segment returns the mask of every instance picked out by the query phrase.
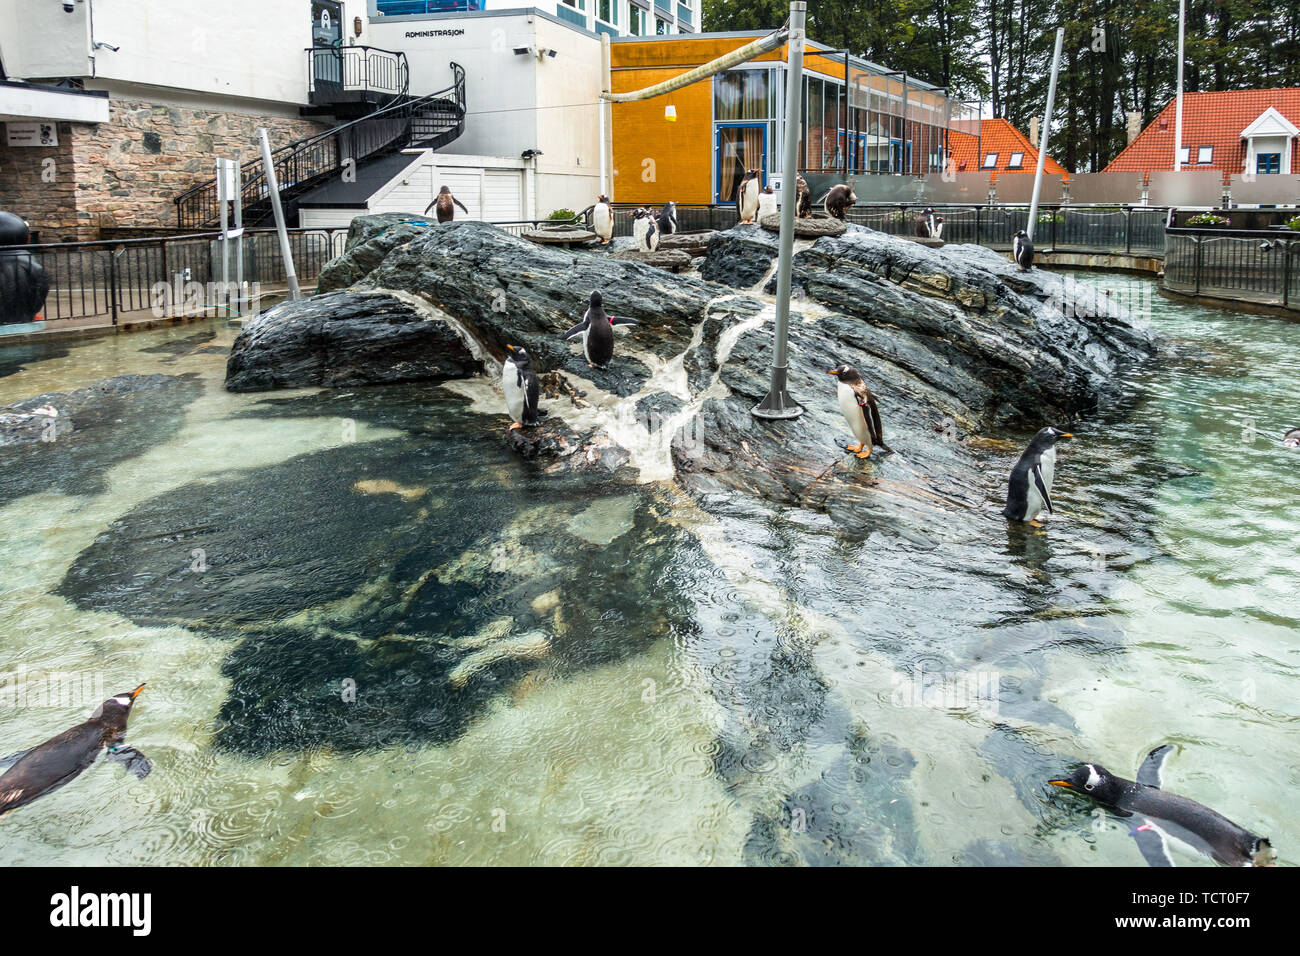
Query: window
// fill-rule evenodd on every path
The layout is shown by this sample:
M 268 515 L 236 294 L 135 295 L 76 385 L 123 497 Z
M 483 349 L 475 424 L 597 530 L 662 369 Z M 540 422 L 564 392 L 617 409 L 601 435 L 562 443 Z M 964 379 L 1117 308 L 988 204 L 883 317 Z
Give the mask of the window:
M 718 121 L 731 121 L 751 119 L 769 119 L 776 115 L 770 69 L 734 70 L 714 76 L 714 118 Z
M 648 12 L 633 3 L 629 5 L 629 35 L 638 36 L 643 36 L 646 32 L 646 20 Z
M 1023 168 L 1023 160 L 1024 156 L 1023 152 L 1012 152 L 1007 165 L 1007 169 L 1018 169 Z
M 617 25 L 618 21 L 617 17 L 618 9 L 618 5 L 617 0 L 596 0 L 596 14 L 597 18 L 611 25 Z
M 1179 163 L 1185 165 L 1190 163 L 1190 147 L 1182 147 L 1179 151 Z
M 482 9 L 482 0 L 376 0 L 376 13 L 380 16 L 418 15 L 447 12 L 475 12 Z
M 578 10 L 585 10 L 585 0 L 561 0 L 564 4 Z
M 667 35 L 671 34 L 671 26 L 669 22 L 661 18 L 656 17 L 656 35 Z
M 1257 165 L 1256 172 L 1262 174 L 1279 174 L 1281 170 L 1281 153 L 1261 153 L 1257 155 Z
M 1213 150 L 1213 145 L 1198 146 L 1197 161 L 1198 164 L 1208 164 L 1212 162 Z
M 985 154 L 984 162 L 982 166 L 983 169 L 992 169 L 996 168 L 999 153 L 995 152 Z

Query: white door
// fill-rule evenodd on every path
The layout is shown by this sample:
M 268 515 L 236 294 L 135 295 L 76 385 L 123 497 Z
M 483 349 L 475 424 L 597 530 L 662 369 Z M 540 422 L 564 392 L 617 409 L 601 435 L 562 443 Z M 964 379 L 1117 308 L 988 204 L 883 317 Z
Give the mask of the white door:
M 523 219 L 522 188 L 522 175 L 520 170 L 485 170 L 483 191 L 484 199 L 484 219 L 489 222 L 515 222 Z
M 457 207 L 455 214 L 456 219 L 468 218 L 477 220 L 485 218 L 482 214 L 482 171 L 478 169 L 440 167 L 435 171 L 434 186 L 435 195 L 445 185 L 450 189 L 454 197 L 460 201 L 468 211 L 468 215 Z

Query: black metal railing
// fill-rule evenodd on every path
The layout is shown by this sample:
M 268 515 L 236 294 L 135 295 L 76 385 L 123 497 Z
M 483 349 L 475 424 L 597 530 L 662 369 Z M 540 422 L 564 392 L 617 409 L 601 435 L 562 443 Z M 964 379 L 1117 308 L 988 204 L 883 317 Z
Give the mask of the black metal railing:
M 1184 227 L 1168 229 L 1166 237 L 1166 248 L 1162 289 L 1194 296 L 1203 296 L 1290 309 L 1300 309 L 1300 263 L 1296 262 L 1300 248 L 1300 233 L 1293 230 L 1234 230 L 1217 227 Z
M 451 63 L 454 81 L 448 88 L 416 99 L 405 99 L 366 116 L 278 148 L 271 155 L 282 202 L 294 198 L 345 170 L 345 163 L 357 164 L 411 146 L 439 148 L 463 134 L 465 121 L 465 72 L 459 64 Z M 178 227 L 185 229 L 203 229 L 217 224 L 220 215 L 216 177 L 175 196 Z M 245 225 L 261 225 L 272 213 L 263 161 L 259 157 L 241 165 L 243 214 Z
M 183 315 L 228 315 L 211 291 L 222 283 L 223 253 L 220 233 L 208 233 L 136 239 L 31 245 L 23 247 L 43 266 L 52 283 L 41 315 L 49 322 L 106 318 L 115 325 L 123 315 L 135 313 L 144 318 Z M 287 280 L 278 238 L 273 229 L 249 229 L 243 234 L 243 280 L 249 284 L 249 294 L 274 293 L 286 287 Z M 289 230 L 290 247 L 299 280 L 305 284 L 316 278 L 325 263 L 342 253 L 348 229 L 344 228 Z M 240 244 L 230 241 L 229 280 L 233 284 L 238 274 L 236 255 Z
M 307 48 L 308 90 L 310 103 L 324 105 L 368 97 L 387 97 L 392 100 L 405 98 L 409 91 L 409 65 L 405 53 L 359 45 L 354 46 L 320 47 Z

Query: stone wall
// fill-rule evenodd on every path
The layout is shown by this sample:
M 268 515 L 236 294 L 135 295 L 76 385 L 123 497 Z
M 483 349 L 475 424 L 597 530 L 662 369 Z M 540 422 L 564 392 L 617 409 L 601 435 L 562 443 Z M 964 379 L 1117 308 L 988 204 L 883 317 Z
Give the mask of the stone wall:
M 100 227 L 175 227 L 174 196 L 215 175 L 214 160 L 217 155 L 245 161 L 258 156 L 257 128 L 267 127 L 273 148 L 328 128 L 328 124 L 284 116 L 154 105 L 136 99 L 110 99 L 110 121 L 105 124 L 59 123 L 59 147 L 51 150 L 0 147 L 0 207 L 22 214 L 41 234 L 41 240 L 98 238 Z M 54 158 L 54 182 L 42 181 L 42 159 Z

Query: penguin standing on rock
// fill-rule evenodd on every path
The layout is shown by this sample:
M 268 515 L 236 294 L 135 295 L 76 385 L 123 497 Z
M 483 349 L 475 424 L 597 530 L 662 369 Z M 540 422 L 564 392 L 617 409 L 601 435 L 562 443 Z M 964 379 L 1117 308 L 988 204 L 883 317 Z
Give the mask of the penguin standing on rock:
M 661 236 L 666 236 L 675 234 L 677 230 L 676 203 L 671 201 L 663 206 L 656 221 L 659 232 Z
M 1041 528 L 1036 519 L 1043 509 L 1053 514 L 1053 507 L 1050 495 L 1053 483 L 1056 458 L 1056 443 L 1061 438 L 1070 438 L 1074 436 L 1053 427 L 1045 427 L 1036 434 L 1013 468 L 1008 485 L 1007 503 L 1002 514 L 1010 520 L 1025 522 Z
M 633 219 L 633 235 L 639 250 L 653 252 L 657 250 L 659 243 L 659 233 L 654 216 L 652 216 L 650 210 L 643 207 L 628 213 Z
M 1012 251 L 1014 260 L 1019 265 L 1019 271 L 1031 271 L 1033 266 L 1034 248 L 1028 235 L 1023 229 L 1014 234 Z
M 1067 776 L 1047 781 L 1052 785 L 1092 798 L 1119 815 L 1134 818 L 1139 823 L 1131 831 L 1143 856 L 1151 866 L 1168 867 L 1175 865 L 1169 853 L 1170 839 L 1184 844 L 1224 865 L 1239 866 L 1265 866 L 1273 864 L 1275 857 L 1269 840 L 1254 834 L 1194 800 L 1161 790 L 1163 766 L 1174 745 L 1166 744 L 1150 752 L 1139 769 L 1136 782 L 1117 777 L 1098 764 L 1083 764 Z
M 601 245 L 608 245 L 612 239 L 614 223 L 614 215 L 613 210 L 606 196 L 600 195 L 592 208 L 592 220 L 593 230 L 599 238 Z
M 857 371 L 851 366 L 841 364 L 827 373 L 839 379 L 838 390 L 840 408 L 854 437 L 858 439 L 857 444 L 845 446 L 847 451 L 855 453 L 858 458 L 868 458 L 876 444 L 889 451 L 888 446 L 884 444 L 881 422 L 876 400 Z
M 590 296 L 589 307 L 580 323 L 564 334 L 566 341 L 582 334 L 584 354 L 590 367 L 605 369 L 613 357 L 614 349 L 614 325 L 635 325 L 639 324 L 636 320 L 628 318 L 618 318 L 608 315 L 603 308 L 603 299 L 600 291 L 593 291 Z
M 920 216 L 916 221 L 915 233 L 917 237 L 924 238 L 929 238 L 933 236 L 933 228 L 934 208 L 927 208 L 921 212 Z
M 796 184 L 796 218 L 810 218 L 812 214 L 812 205 L 810 188 L 802 175 L 797 173 Z
M 778 206 L 775 194 L 773 189 L 770 185 L 763 188 L 760 192 L 758 202 L 757 218 L 761 221 L 764 217 L 778 214 Z
M 444 185 L 440 188 L 438 196 L 425 209 L 425 215 L 436 206 L 436 216 L 439 223 L 453 221 L 455 213 L 455 206 L 459 206 L 468 217 L 469 211 L 459 200 L 454 197 L 448 186 Z
M 524 348 L 507 345 L 508 354 L 503 364 L 502 383 L 508 412 L 513 420 L 508 430 L 539 424 L 541 415 L 539 406 L 540 384 L 535 371 L 531 368 L 530 358 Z
M 758 169 L 749 169 L 740 182 L 737 191 L 737 208 L 740 222 L 744 224 L 752 224 L 757 216 L 760 187 L 760 174 Z
M 846 210 L 854 205 L 857 201 L 855 193 L 849 185 L 843 184 L 837 184 L 830 189 L 824 201 L 824 208 L 828 215 L 837 220 L 844 221 Z
M 141 684 L 133 691 L 117 695 L 103 702 L 86 721 L 29 750 L 0 760 L 0 816 L 68 784 L 92 765 L 103 749 L 107 748 L 109 758 L 122 763 L 139 779 L 144 779 L 152 769 L 149 760 L 138 751 L 123 744 L 128 718 L 133 704 L 145 685 Z

